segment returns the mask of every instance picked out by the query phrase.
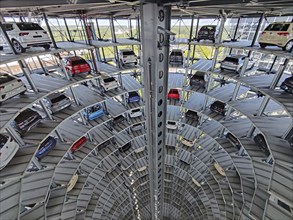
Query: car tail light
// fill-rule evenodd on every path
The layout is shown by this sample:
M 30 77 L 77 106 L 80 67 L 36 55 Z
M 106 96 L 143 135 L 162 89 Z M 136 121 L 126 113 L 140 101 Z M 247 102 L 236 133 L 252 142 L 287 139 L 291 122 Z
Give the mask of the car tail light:
M 22 36 L 29 35 L 29 33 L 27 32 L 22 32 L 18 34 L 20 35 L 18 36 Z
M 288 36 L 289 34 L 289 32 L 284 32 L 282 33 L 277 33 L 278 35 L 283 36 Z
M 13 142 L 13 140 L 14 139 L 10 138 L 10 142 Z
M 47 34 L 47 32 L 45 31 L 42 33 Z
M 127 56 L 123 56 L 123 58 L 127 58 Z
M 17 82 L 23 82 L 19 79 L 17 79 Z
M 0 86 L 0 89 L 4 89 L 6 87 L 4 86 Z
M 266 33 L 266 32 L 262 32 L 261 35 L 267 34 Z

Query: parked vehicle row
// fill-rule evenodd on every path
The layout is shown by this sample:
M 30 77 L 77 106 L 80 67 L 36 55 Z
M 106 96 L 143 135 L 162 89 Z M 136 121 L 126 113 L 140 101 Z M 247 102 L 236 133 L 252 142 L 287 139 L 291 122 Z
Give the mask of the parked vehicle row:
M 290 22 L 274 22 L 268 25 L 260 35 L 258 39 L 258 42 L 261 48 L 264 48 L 268 46 L 276 46 L 282 48 L 283 51 L 286 51 L 291 52 L 293 48 L 293 23 L 292 21 Z M 218 34 L 218 27 L 215 25 L 203 25 L 199 30 L 197 36 L 193 39 L 199 42 L 202 40 L 209 40 L 215 43 L 216 38 Z

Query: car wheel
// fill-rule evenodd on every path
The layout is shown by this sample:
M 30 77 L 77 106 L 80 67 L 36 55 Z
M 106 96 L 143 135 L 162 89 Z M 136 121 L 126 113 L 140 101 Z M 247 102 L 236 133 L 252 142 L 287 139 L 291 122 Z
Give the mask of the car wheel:
M 197 42 L 200 42 L 200 39 L 197 39 Z
M 285 51 L 291 52 L 293 48 L 293 40 L 292 40 L 288 42 L 285 47 L 282 48 L 284 52 Z
M 136 65 L 137 65 L 137 62 L 133 63 Z
M 45 50 L 49 50 L 50 49 L 50 45 L 49 44 L 44 46 L 43 46 Z
M 266 46 L 267 45 L 263 43 L 259 43 L 259 44 L 261 48 L 265 48 Z
M 215 43 L 215 39 L 213 39 L 212 42 Z
M 17 53 L 23 53 L 27 50 L 26 49 L 22 47 L 20 43 L 16 40 L 13 40 L 12 42 L 13 46 Z

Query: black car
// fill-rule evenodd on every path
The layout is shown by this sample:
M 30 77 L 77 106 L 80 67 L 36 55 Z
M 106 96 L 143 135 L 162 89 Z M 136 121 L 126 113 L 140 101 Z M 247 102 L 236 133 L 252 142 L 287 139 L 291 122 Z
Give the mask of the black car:
M 260 134 L 258 134 L 254 137 L 254 141 L 256 144 L 261 150 L 262 151 L 267 155 L 265 156 L 269 156 L 270 154 L 266 141 L 263 135 L 259 133 Z
M 241 145 L 238 139 L 233 134 L 229 132 L 229 133 L 226 134 L 226 137 L 229 142 L 235 147 L 239 150 L 241 146 Z
M 23 135 L 26 133 L 32 128 L 38 124 L 42 118 L 40 114 L 37 112 L 29 108 L 19 113 L 19 115 L 17 116 L 12 124 L 12 126 L 21 134 L 19 135 Z
M 205 72 L 199 71 L 197 72 L 195 73 L 197 74 L 192 75 L 190 79 L 190 86 L 206 87 L 205 86 Z
M 127 143 L 120 148 L 119 147 L 119 151 L 122 153 L 125 152 L 131 148 L 131 142 L 129 142 Z
M 212 103 L 210 107 L 211 111 L 215 112 L 219 114 L 222 114 L 224 117 L 225 113 L 225 108 L 226 104 L 222 102 L 218 101 L 216 101 Z
M 293 94 L 293 76 L 290 77 L 285 79 L 283 83 L 282 81 L 282 83 L 280 87 L 280 88 L 289 93 Z
M 120 115 L 113 118 L 113 125 L 117 125 L 117 124 L 122 122 L 125 121 L 125 117 L 122 115 Z
M 197 112 L 190 110 L 189 110 L 185 113 L 185 117 L 188 119 L 198 120 L 198 116 Z
M 214 25 L 205 25 L 201 27 L 198 33 L 197 39 L 198 43 L 200 40 L 210 40 L 214 43 L 215 43 L 216 27 L 218 26 Z

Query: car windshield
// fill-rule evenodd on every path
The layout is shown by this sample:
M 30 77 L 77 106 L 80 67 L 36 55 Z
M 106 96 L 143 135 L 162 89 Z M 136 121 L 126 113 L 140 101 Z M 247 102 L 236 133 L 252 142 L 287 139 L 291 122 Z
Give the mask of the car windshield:
M 287 31 L 289 26 L 289 24 L 285 24 L 280 23 L 276 24 L 271 24 L 264 30 L 267 31 Z
M 67 98 L 64 94 L 62 94 L 60 95 L 55 98 L 51 99 L 52 104 L 53 103 L 56 103 L 61 101 Z
M 178 94 L 178 90 L 174 89 L 172 89 L 171 88 L 170 93 L 177 94 Z
M 2 84 L 6 83 L 15 79 L 15 78 L 7 74 L 2 74 L 4 75 L 0 75 L 0 84 Z
M 6 31 L 10 31 L 13 30 L 13 25 L 11 24 L 3 24 L 3 26 Z
M 131 97 L 138 96 L 138 93 L 134 91 L 133 92 L 129 92 L 129 96 Z
M 177 51 L 172 51 L 171 56 L 182 56 L 182 53 Z
M 199 30 L 202 31 L 214 31 L 215 29 L 215 27 L 213 26 L 204 26 Z
M 88 63 L 83 59 L 79 59 L 77 60 L 73 60 L 72 63 L 73 66 L 77 65 L 86 64 Z
M 5 145 L 8 140 L 9 139 L 5 136 L 1 134 L 0 135 L 0 149 Z
M 133 109 L 131 112 L 133 113 L 138 112 L 141 110 L 139 109 Z
M 124 56 L 133 55 L 134 55 L 136 54 L 132 51 L 124 51 L 122 52 Z
M 236 62 L 237 64 L 238 60 L 237 58 L 227 57 L 223 60 L 225 61 L 232 62 Z
M 16 23 L 16 24 L 21 31 L 37 30 L 43 30 L 42 27 L 41 28 L 38 24 L 34 23 Z
M 115 81 L 115 78 L 114 77 L 111 77 L 103 79 L 104 82 L 107 83 Z

